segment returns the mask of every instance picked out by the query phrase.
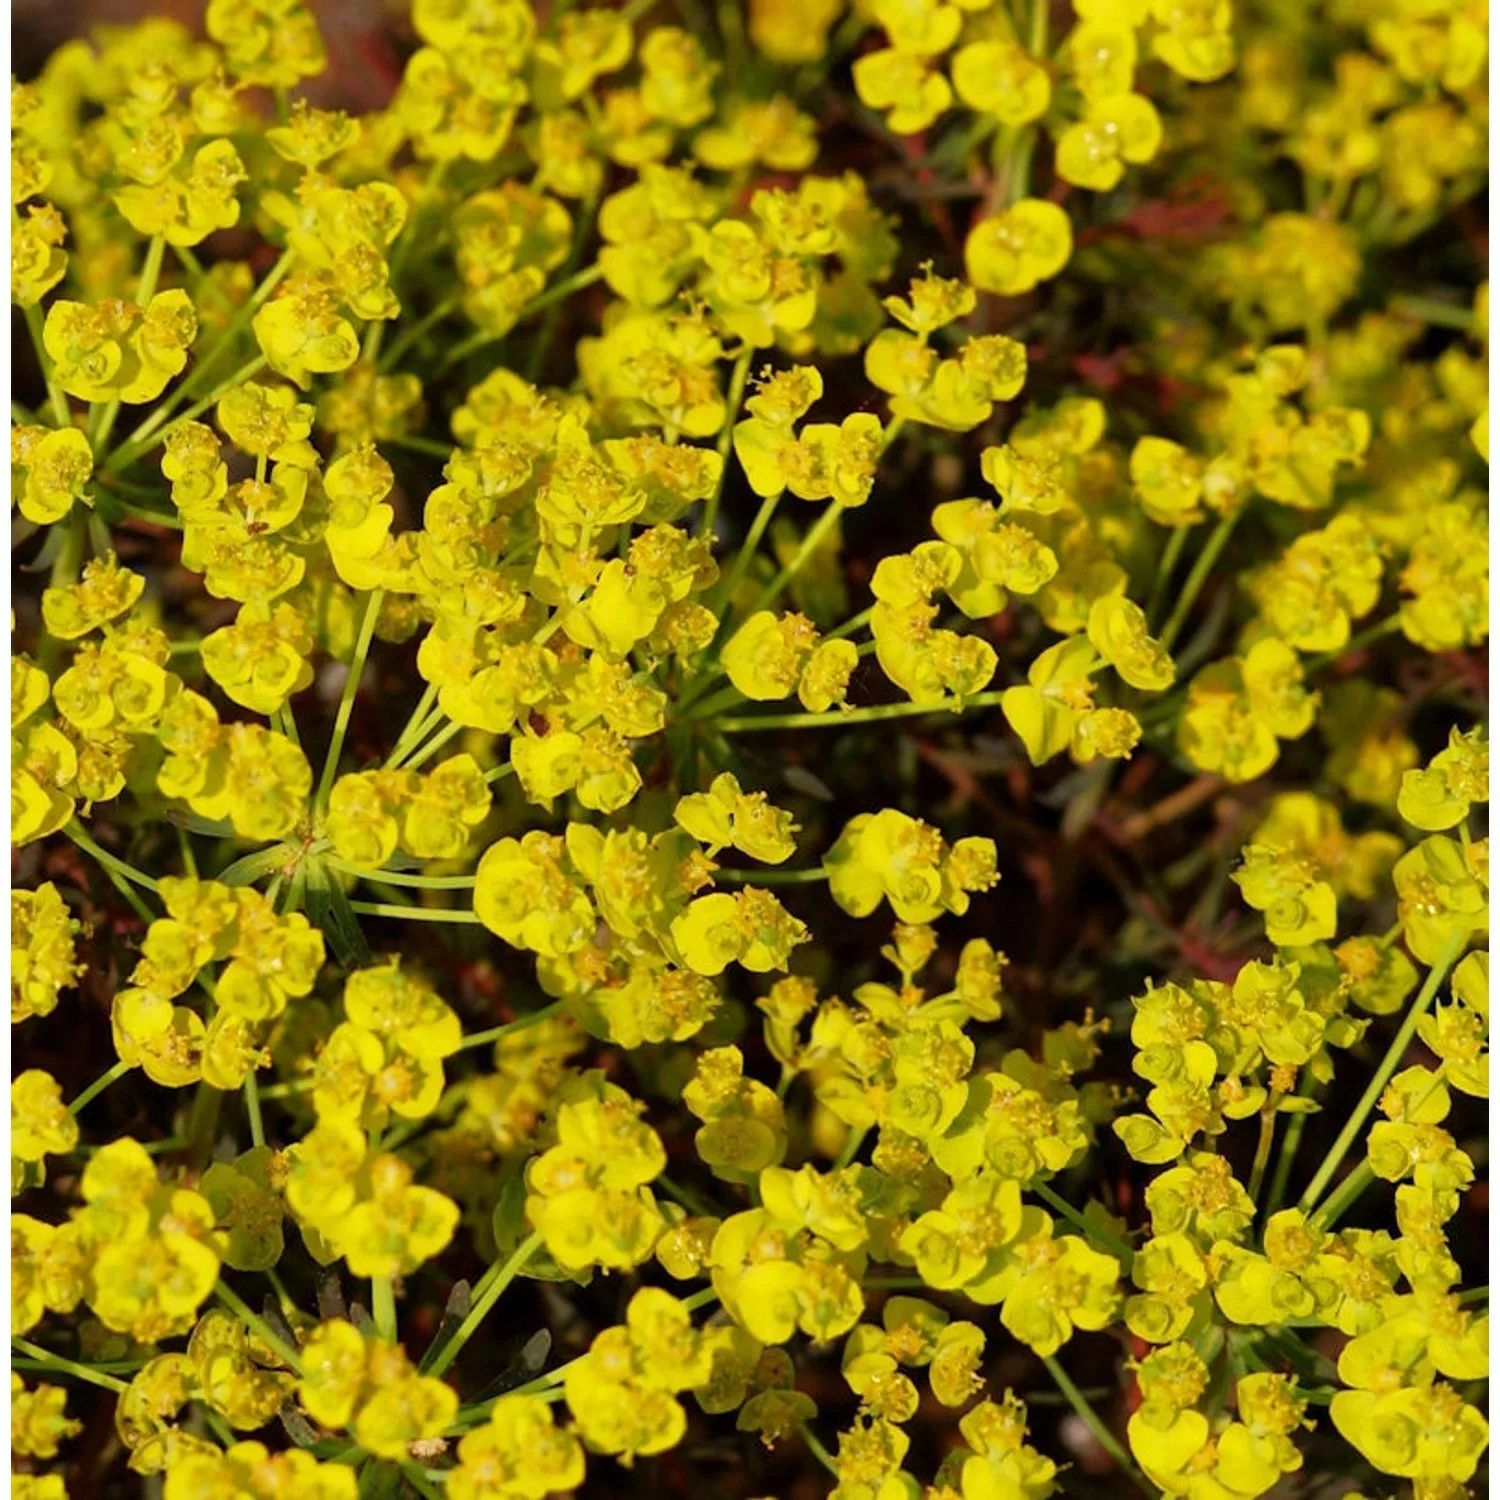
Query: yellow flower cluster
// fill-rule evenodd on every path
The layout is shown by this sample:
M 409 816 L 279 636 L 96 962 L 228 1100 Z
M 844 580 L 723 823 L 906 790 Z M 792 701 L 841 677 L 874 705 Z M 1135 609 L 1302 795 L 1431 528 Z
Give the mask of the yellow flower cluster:
M 13 381 L 12 908 L 12 1492 L 52 1500 L 146 1484 L 169 1500 L 538 1500 L 561 1495 L 827 1493 L 835 1500 L 1042 1500 L 1072 1491 L 1069 1461 L 1112 1494 L 1239 1500 L 1292 1490 L 1458 1500 L 1484 1471 L 1488 1317 L 1477 1201 L 1488 1085 L 1487 373 L 1485 9 L 1473 0 L 756 0 L 663 14 L 648 1 L 416 0 L 358 81 L 312 0 L 208 0 L 201 36 L 158 18 L 68 41 L 12 92 L 12 294 L 26 338 Z

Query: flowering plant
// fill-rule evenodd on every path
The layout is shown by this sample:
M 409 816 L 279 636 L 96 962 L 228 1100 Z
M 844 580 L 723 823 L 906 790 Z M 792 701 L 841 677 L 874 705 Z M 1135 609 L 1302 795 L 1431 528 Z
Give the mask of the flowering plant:
M 1487 1088 L 1487 282 L 1483 281 L 1487 10 L 1473 0 L 750 0 L 744 5 L 414 0 L 386 104 L 346 113 L 306 0 L 208 0 L 203 37 L 159 18 L 67 43 L 12 94 L 12 294 L 29 336 L 13 400 L 13 1494 L 534 1500 L 560 1493 L 830 1494 L 840 1500 L 1027 1500 L 1106 1493 L 1216 1500 L 1339 1493 L 1454 1500 L 1485 1479 L 1486 1242 L 1471 1222 Z

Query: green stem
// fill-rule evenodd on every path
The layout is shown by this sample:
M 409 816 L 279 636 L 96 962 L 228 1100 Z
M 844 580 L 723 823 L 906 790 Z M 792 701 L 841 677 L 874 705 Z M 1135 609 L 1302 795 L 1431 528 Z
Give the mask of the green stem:
M 1159 616 L 1160 605 L 1167 585 L 1175 570 L 1192 527 L 1187 525 L 1180 525 L 1173 528 L 1159 561 L 1147 609 L 1148 622 L 1154 623 Z
M 716 1217 L 710 1207 L 694 1193 L 676 1182 L 664 1173 L 653 1180 L 652 1187 L 695 1215 L 706 1218 Z
M 1342 1215 L 1374 1181 L 1374 1174 L 1367 1160 L 1360 1162 L 1319 1207 L 1314 1217 L 1321 1228 L 1331 1230 Z
M 118 1061 L 83 1090 L 68 1106 L 68 1114 L 76 1117 L 90 1102 L 117 1081 L 131 1071 L 134 1065 L 123 1061 Z
M 464 924 L 479 924 L 480 920 L 474 912 L 468 909 L 446 910 L 416 906 L 408 907 L 383 903 L 350 902 L 351 910 L 357 914 L 412 920 Z
M 105 851 L 86 834 L 77 819 L 72 819 L 63 829 L 64 834 L 76 845 L 94 858 L 101 866 L 125 879 L 154 893 L 158 890 L 157 882 L 127 862 Z
M 325 809 L 337 773 L 339 760 L 362 674 L 372 641 L 383 598 L 383 590 L 375 589 L 369 594 L 365 614 L 337 712 L 332 737 L 325 759 L 314 802 L 315 812 L 320 815 Z
M 151 435 L 169 416 L 179 402 L 189 398 L 201 388 L 209 371 L 233 346 L 235 338 L 249 325 L 260 308 L 290 270 L 296 254 L 289 248 L 280 257 L 245 303 L 238 309 L 220 334 L 212 349 L 207 352 L 187 379 L 128 439 L 118 453 L 127 453 Z M 113 454 L 105 469 L 111 472 L 129 462 L 137 455 L 133 454 L 117 462 L 118 454 Z M 195 408 L 195 412 L 203 410 L 213 399 Z M 226 387 L 222 382 L 217 389 L 221 393 Z M 263 356 L 256 364 L 264 364 Z
M 695 711 L 685 715 L 687 719 L 694 722 L 713 719 L 728 709 L 738 707 L 749 701 L 738 689 L 729 686 L 705 700 L 689 688 L 685 689 L 679 700 L 679 711 L 683 713 L 691 706 Z M 700 680 L 707 686 L 718 680 L 719 673 L 709 673 Z
M 1293 1114 L 1285 1132 L 1274 1170 L 1264 1212 L 1266 1218 L 1278 1210 L 1282 1204 L 1308 1116 L 1306 1112 L 1298 1112 Z M 1298 1084 L 1297 1093 L 1298 1097 L 1306 1097 L 1310 1094 L 1312 1082 L 1310 1075 L 1304 1072 Z
M 422 765 L 455 736 L 463 732 L 465 726 L 457 722 L 451 722 L 429 740 L 405 761 L 404 769 L 414 770 Z
M 851 1163 L 861 1147 L 868 1132 L 866 1128 L 851 1128 L 847 1130 L 842 1147 L 834 1163 L 834 1170 L 841 1170 Z
M 431 1348 L 422 1362 L 423 1372 L 438 1378 L 449 1368 L 503 1293 L 515 1279 L 542 1244 L 542 1235 L 534 1233 L 521 1243 L 506 1262 L 492 1265 L 480 1282 L 470 1311 L 451 1339 L 434 1353 Z
M 439 690 L 436 684 L 429 683 L 409 716 L 408 720 L 399 735 L 385 764 L 389 768 L 409 742 L 419 737 L 418 727 L 427 717 L 436 701 Z
M 24 308 L 24 318 L 31 337 L 49 397 L 54 424 L 59 429 L 73 427 L 73 419 L 66 395 L 57 382 L 53 363 L 45 348 L 43 337 L 43 316 L 39 305 L 33 304 Z
M 1243 507 L 1221 518 L 1194 562 L 1183 591 L 1160 637 L 1161 645 L 1169 652 L 1176 640 L 1200 591 L 1210 575 L 1220 554 L 1229 540 L 1241 513 Z
M 1470 935 L 1467 930 L 1453 936 L 1445 943 L 1402 1024 L 1360 1100 L 1338 1136 L 1333 1147 L 1299 1200 L 1298 1208 L 1313 1217 L 1313 1209 L 1363 1128 L 1364 1124 L 1401 1060 L 1422 1017 L 1430 1006 L 1448 971 L 1467 945 Z
M 418 226 L 423 214 L 440 192 L 450 164 L 448 160 L 441 160 L 431 168 L 392 252 L 387 269 L 387 283 L 393 293 L 418 236 Z M 377 364 L 388 320 L 376 319 L 367 330 L 361 357 L 363 363 Z
M 749 566 L 774 515 L 782 495 L 783 491 L 763 499 L 728 572 L 718 590 L 712 606 L 721 611 L 727 611 L 734 597 L 735 591 Z
M 1248 1194 L 1252 1201 L 1258 1203 L 1274 1137 L 1277 1107 L 1282 1096 L 1273 1089 L 1260 1112 L 1260 1130 L 1247 1189 Z
M 1407 295 L 1394 297 L 1391 304 L 1393 312 L 1436 326 L 1457 330 L 1472 334 L 1476 328 L 1472 308 L 1447 302 L 1435 297 Z
M 1042 1361 L 1064 1397 L 1091 1433 L 1120 1469 L 1143 1494 L 1156 1500 L 1157 1492 L 1140 1473 L 1114 1435 L 1099 1417 L 1083 1394 L 1063 1369 L 1054 1356 L 1042 1356 Z
M 166 243 L 164 235 L 157 234 L 150 240 L 134 299 L 137 305 L 144 310 L 154 297 L 160 277 Z M 117 397 L 99 408 L 97 415 L 91 411 L 90 445 L 96 455 L 106 452 L 112 431 L 120 409 L 120 401 Z
M 543 290 L 520 311 L 512 327 L 556 301 L 588 286 L 599 280 L 603 274 L 602 268 L 596 263 Z M 474 335 L 455 346 L 437 369 L 440 374 L 470 354 L 505 336 L 478 330 Z
M 739 352 L 732 370 L 724 424 L 718 439 L 717 450 L 721 465 L 716 484 L 705 505 L 703 514 L 702 533 L 711 546 L 715 533 L 717 513 L 728 472 L 734 425 L 737 420 L 749 374 L 754 352 L 754 348 L 747 343 Z M 752 545 L 749 538 L 736 559 L 736 569 L 740 568 L 742 559 Z M 732 585 L 726 592 L 732 594 Z
M 1133 1263 L 1134 1252 L 1125 1242 L 1090 1220 L 1045 1183 L 1035 1183 L 1030 1189 L 1056 1212 L 1102 1249 L 1120 1259 L 1128 1270 Z
M 722 868 L 715 871 L 714 880 L 722 881 L 753 883 L 757 885 L 795 885 L 821 883 L 828 878 L 826 869 L 821 866 L 790 869 L 756 869 Z
M 1400 631 L 1401 623 L 1399 615 L 1394 615 L 1352 635 L 1342 647 L 1308 658 L 1304 664 L 1304 672 L 1312 672 L 1332 663 L 1344 656 Z
M 383 439 L 387 446 L 421 453 L 446 461 L 450 459 L 456 450 L 452 444 L 416 436 L 393 436 Z
M 441 301 L 426 315 L 411 326 L 380 356 L 377 368 L 380 372 L 385 372 L 397 364 L 401 356 L 424 335 L 445 318 L 461 307 L 461 296 L 455 295 Z
M 385 764 L 385 769 L 396 769 L 401 767 L 407 757 L 414 752 L 431 731 L 447 717 L 445 711 L 440 707 L 434 707 L 414 729 L 411 725 L 403 732 L 402 743 L 393 749 Z
M 262 1101 L 269 1101 L 284 1098 L 311 1091 L 316 1085 L 313 1079 L 306 1079 L 283 1082 L 271 1085 L 259 1090 Z
M 907 717 L 951 712 L 956 713 L 998 705 L 1003 695 L 999 689 L 975 694 L 967 698 L 950 698 L 931 703 L 898 703 L 851 710 L 836 710 L 820 713 L 796 713 L 735 717 L 719 720 L 716 726 L 723 733 L 748 733 L 784 729 L 842 726 L 885 721 Z
M 804 1441 L 818 1462 L 832 1475 L 837 1479 L 839 1475 L 839 1469 L 836 1462 L 808 1425 L 803 1423 L 800 1430 Z
M 377 1335 L 388 1343 L 395 1343 L 397 1336 L 397 1320 L 392 1282 L 390 1276 L 376 1276 L 371 1279 L 372 1310 L 374 1324 Z
M 294 1372 L 300 1376 L 302 1372 L 299 1355 L 279 1337 L 261 1317 L 253 1312 L 246 1303 L 221 1280 L 214 1286 L 214 1294 L 264 1343 Z
M 23 1338 L 13 1337 L 11 1341 L 13 1348 L 19 1350 L 50 1370 L 72 1375 L 79 1379 L 117 1393 L 123 1392 L 128 1388 L 126 1382 L 51 1352 Z
M 564 308 L 564 298 L 553 299 L 532 343 L 524 371 L 525 380 L 535 385 L 543 371 L 547 355 Z M 591 193 L 580 206 L 568 255 L 559 271 L 565 280 L 571 276 L 577 267 L 593 229 L 598 200 L 597 193 Z
M 386 885 L 427 889 L 472 889 L 477 881 L 475 876 L 432 877 L 411 875 L 403 872 L 364 868 L 332 856 L 324 856 L 322 862 L 328 867 L 340 873 Z
M 786 587 L 815 553 L 825 539 L 840 522 L 844 507 L 833 501 L 829 501 L 824 511 L 805 535 L 797 551 L 789 562 L 763 590 L 747 612 L 747 619 L 774 604 Z
M 469 1050 L 493 1043 L 508 1035 L 530 1028 L 543 1022 L 563 1009 L 565 1001 L 559 1000 L 510 1022 L 478 1032 L 466 1035 L 461 1042 L 459 1050 Z
M 202 398 L 163 426 L 171 405 L 165 403 L 119 447 L 109 455 L 101 472 L 110 476 L 133 463 L 164 442 L 173 432 L 202 414 L 217 403 L 226 393 L 249 379 L 267 365 L 264 355 L 258 355 L 239 368 Z
M 259 1148 L 265 1146 L 265 1137 L 258 1084 L 253 1069 L 245 1078 L 243 1089 L 252 1142 L 253 1147 Z

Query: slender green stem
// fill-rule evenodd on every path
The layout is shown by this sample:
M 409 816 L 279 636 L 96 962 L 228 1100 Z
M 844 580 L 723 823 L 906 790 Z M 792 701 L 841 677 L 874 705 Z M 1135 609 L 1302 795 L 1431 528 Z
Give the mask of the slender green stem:
M 718 720 L 715 726 L 723 733 L 749 733 L 783 729 L 846 726 L 948 712 L 957 713 L 998 705 L 1003 695 L 998 689 L 975 694 L 967 698 L 950 698 L 931 703 L 898 703 L 851 710 L 836 710 L 820 713 L 795 713 L 734 717 Z
M 132 1070 L 133 1064 L 123 1061 L 117 1062 L 85 1088 L 68 1106 L 68 1113 L 76 1117 L 91 1101 Z
M 791 559 L 762 591 L 747 612 L 747 619 L 774 604 L 783 591 L 816 552 L 830 533 L 840 522 L 844 507 L 830 500 L 823 512 L 805 534 L 796 552 Z
M 535 384 L 544 370 L 547 354 L 551 347 L 557 326 L 564 309 L 564 299 L 558 297 L 548 308 L 531 346 L 523 373 L 528 382 Z M 580 206 L 568 255 L 558 272 L 565 279 L 570 277 L 578 266 L 594 226 L 598 200 L 598 192 L 591 192 Z
M 387 767 L 391 766 L 405 747 L 410 743 L 415 743 L 420 736 L 418 726 L 424 722 L 435 704 L 439 690 L 437 684 L 429 683 L 408 718 L 407 722 L 398 736 L 385 763 Z
M 1309 658 L 1303 663 L 1305 672 L 1314 671 L 1401 630 L 1401 621 L 1399 615 L 1393 615 L 1353 635 L 1342 647 Z
M 473 911 L 466 909 L 440 909 L 416 906 L 408 907 L 384 903 L 350 902 L 353 913 L 409 920 L 437 922 L 447 922 L 470 925 L 479 924 L 480 919 Z
M 164 236 L 157 234 L 149 243 L 134 299 L 138 306 L 145 309 L 154 297 L 160 276 L 166 243 Z M 121 403 L 117 397 L 98 408 L 97 413 L 91 410 L 90 445 L 96 455 L 106 452 Z
M 716 447 L 721 462 L 720 471 L 713 490 L 706 502 L 703 513 L 702 534 L 711 546 L 715 534 L 717 513 L 728 473 L 734 426 L 737 420 L 747 382 L 754 353 L 753 347 L 747 343 L 741 350 L 732 369 L 724 422 Z M 736 568 L 740 566 L 741 559 L 752 545 L 749 538 L 736 561 Z M 732 593 L 732 585 L 727 592 Z
M 291 269 L 297 253 L 289 247 L 277 260 L 245 303 L 237 310 L 216 341 L 214 347 L 207 352 L 178 394 L 189 396 L 198 390 L 205 381 L 207 373 L 222 356 L 232 348 L 235 337 L 252 323 L 254 317 Z
M 720 612 L 727 610 L 738 586 L 758 548 L 779 504 L 783 491 L 763 499 L 741 545 L 737 551 L 729 570 L 717 590 L 713 605 Z
M 603 275 L 603 269 L 596 263 L 545 289 L 523 308 L 514 320 L 517 324 L 556 301 L 597 282 Z M 503 337 L 481 329 L 452 348 L 437 369 L 441 373 L 471 354 Z
M 435 707 L 414 728 L 410 725 L 403 731 L 402 740 L 391 752 L 385 763 L 385 769 L 396 769 L 401 767 L 407 757 L 414 752 L 431 731 L 446 719 L 446 712 L 440 707 Z
M 844 1142 L 834 1163 L 834 1170 L 841 1170 L 850 1164 L 860 1149 L 868 1133 L 867 1128 L 850 1128 L 846 1132 Z
M 461 1042 L 459 1050 L 469 1050 L 490 1044 L 510 1035 L 540 1024 L 562 1010 L 565 1002 L 558 1000 L 535 1011 L 504 1024 L 465 1036 Z
M 395 366 L 403 354 L 431 329 L 461 306 L 462 298 L 457 294 L 438 302 L 429 313 L 412 325 L 380 356 L 377 367 L 379 371 L 384 372 Z
M 260 1316 L 253 1312 L 245 1302 L 221 1280 L 214 1286 L 214 1294 L 264 1343 L 292 1370 L 300 1376 L 302 1372 L 298 1353 L 280 1338 Z
M 473 889 L 477 878 L 471 875 L 446 877 L 410 875 L 404 872 L 364 868 L 332 856 L 323 856 L 322 862 L 329 868 L 341 873 L 385 885 L 426 889 Z
M 1392 298 L 1391 308 L 1394 312 L 1432 325 L 1470 333 L 1475 332 L 1475 318 L 1471 307 L 1451 303 L 1435 297 L 1406 295 Z
M 690 721 L 712 720 L 728 709 L 738 707 L 750 700 L 736 688 L 728 686 L 705 700 L 689 688 L 683 692 L 679 701 L 679 712 Z M 719 677 L 719 673 L 709 673 L 700 680 L 704 686 L 711 686 Z M 685 712 L 690 706 L 695 710 L 690 713 Z
M 839 1466 L 833 1455 L 820 1442 L 816 1433 L 804 1422 L 802 1426 L 802 1441 L 807 1444 L 807 1450 L 836 1480 L 839 1476 Z
M 273 1290 L 284 1313 L 291 1312 L 297 1305 L 274 1267 L 267 1267 L 264 1272 Z
M 1284 1134 L 1282 1144 L 1278 1154 L 1264 1211 L 1267 1218 L 1278 1210 L 1283 1202 L 1292 1169 L 1298 1152 L 1308 1116 L 1306 1112 L 1297 1112 L 1292 1115 Z M 1298 1084 L 1297 1093 L 1298 1097 L 1308 1097 L 1313 1086 L 1310 1075 L 1305 1070 Z
M 185 381 L 133 432 L 119 451 L 111 456 L 105 470 L 111 471 L 133 460 L 137 454 L 133 450 L 144 443 L 171 414 L 178 403 L 191 397 L 206 383 L 207 374 L 225 353 L 232 349 L 236 337 L 249 325 L 260 308 L 290 270 L 296 254 L 289 248 L 280 257 L 245 303 L 236 311 L 215 342 Z M 214 396 L 194 409 L 199 412 L 218 397 Z M 227 387 L 221 382 L 216 391 L 221 392 Z M 257 362 L 257 367 L 265 362 L 263 358 Z
M 446 461 L 453 456 L 455 449 L 452 444 L 416 436 L 391 436 L 382 440 L 389 446 L 421 453 Z
M 1247 1190 L 1252 1202 L 1259 1203 L 1260 1191 L 1270 1158 L 1270 1153 L 1274 1138 L 1277 1107 L 1282 1096 L 1273 1090 L 1260 1111 L 1260 1129 Z
M 395 245 L 390 258 L 387 279 L 389 287 L 394 291 L 418 237 L 418 227 L 422 216 L 441 191 L 451 162 L 445 159 L 437 162 L 428 173 L 416 202 L 412 205 L 408 219 Z M 368 327 L 361 356 L 362 362 L 377 365 L 384 336 L 389 320 L 376 318 Z
M 147 1361 L 141 1360 L 124 1359 L 111 1361 L 101 1361 L 87 1367 L 91 1372 L 108 1374 L 123 1373 L 133 1373 L 143 1368 Z M 12 1367 L 19 1370 L 34 1373 L 42 1373 L 57 1367 L 49 1361 L 27 1358 L 12 1359 Z
M 389 1343 L 395 1343 L 397 1335 L 397 1320 L 392 1282 L 390 1276 L 376 1276 L 371 1279 L 372 1310 L 375 1329 L 380 1338 Z
M 195 253 L 189 248 L 185 246 L 174 246 L 173 251 L 180 265 L 196 280 L 201 280 L 205 274 L 205 269 Z
M 1220 554 L 1229 540 L 1242 512 L 1243 507 L 1222 517 L 1195 560 L 1181 595 L 1160 636 L 1161 643 L 1166 650 L 1170 651 L 1187 619 L 1200 591 L 1212 572 Z
M 721 881 L 751 883 L 758 885 L 795 885 L 820 883 L 828 879 L 826 868 L 820 866 L 791 869 L 756 869 L 722 868 L 715 871 L 714 880 Z
M 715 1217 L 711 1208 L 694 1193 L 663 1173 L 653 1180 L 653 1190 L 658 1190 L 691 1213 L 701 1217 Z
M 455 736 L 463 732 L 465 726 L 457 722 L 452 722 L 447 725 L 423 745 L 405 761 L 405 769 L 414 770 L 422 765 Z
M 383 600 L 383 591 L 375 588 L 368 597 L 365 614 L 336 715 L 334 727 L 315 797 L 315 809 L 320 815 L 325 808 L 338 770 L 339 759 Z
M 125 879 L 154 893 L 158 890 L 157 882 L 132 865 L 103 849 L 85 832 L 77 819 L 72 819 L 63 829 L 64 834 L 81 849 L 93 857 L 100 865 Z
M 1430 1006 L 1448 971 L 1467 945 L 1471 933 L 1465 931 L 1450 938 L 1444 945 L 1381 1063 L 1327 1156 L 1299 1200 L 1298 1207 L 1312 1217 L 1313 1209 L 1357 1139 L 1366 1121 L 1400 1062 L 1422 1017 Z
M 240 367 L 202 398 L 170 421 L 165 421 L 168 409 L 165 404 L 123 444 L 112 452 L 104 463 L 102 472 L 109 476 L 133 463 L 166 441 L 171 434 L 215 405 L 227 392 L 248 380 L 266 366 L 266 357 L 258 355 Z
M 1331 1230 L 1341 1217 L 1374 1181 L 1374 1174 L 1367 1159 L 1359 1163 L 1327 1198 L 1314 1215 L 1320 1228 Z
M 1127 1269 L 1133 1264 L 1134 1252 L 1125 1242 L 1090 1220 L 1045 1183 L 1035 1183 L 1030 1189 L 1056 1212 L 1102 1249 L 1122 1260 Z
M 245 1078 L 243 1089 L 250 1132 L 253 1146 L 258 1148 L 265 1146 L 265 1139 L 260 1097 L 257 1081 L 253 1069 Z
M 1067 1374 L 1054 1356 L 1042 1356 L 1042 1362 L 1064 1397 L 1091 1433 L 1120 1469 L 1143 1494 L 1156 1500 L 1157 1492 L 1145 1479 L 1114 1435 L 1098 1416 L 1089 1402 Z
M 54 425 L 58 428 L 68 428 L 74 424 L 66 395 L 57 382 L 53 362 L 45 348 L 43 336 L 43 316 L 39 305 L 33 304 L 24 308 L 24 318 L 31 337 L 49 397 Z
M 1179 525 L 1172 529 L 1159 561 L 1153 582 L 1147 610 L 1148 621 L 1154 623 L 1157 619 L 1166 587 L 1175 569 L 1192 528 L 1188 525 Z
M 84 1381 L 117 1393 L 127 1390 L 127 1382 L 51 1352 L 23 1338 L 12 1337 L 12 1347 L 29 1356 L 47 1369 L 70 1375 Z
M 534 1233 L 521 1243 L 506 1262 L 493 1264 L 476 1288 L 476 1294 L 469 1313 L 449 1340 L 434 1352 L 431 1348 L 422 1362 L 423 1372 L 436 1377 L 441 1376 L 452 1364 L 467 1342 L 478 1329 L 499 1298 L 520 1273 L 542 1244 L 542 1235 Z
M 274 1084 L 258 1090 L 263 1101 L 268 1101 L 290 1097 L 311 1091 L 316 1085 L 313 1079 L 301 1079 Z
M 868 624 L 873 614 L 873 606 L 853 616 L 842 625 L 828 632 L 827 639 L 841 639 L 855 634 Z

